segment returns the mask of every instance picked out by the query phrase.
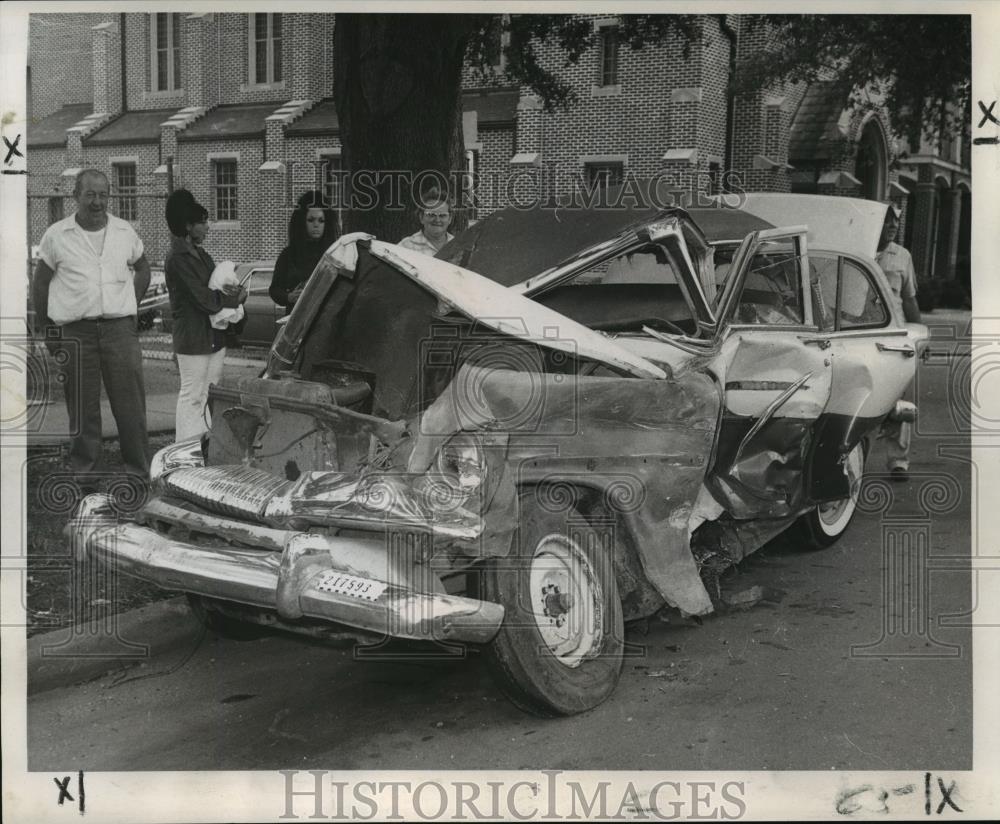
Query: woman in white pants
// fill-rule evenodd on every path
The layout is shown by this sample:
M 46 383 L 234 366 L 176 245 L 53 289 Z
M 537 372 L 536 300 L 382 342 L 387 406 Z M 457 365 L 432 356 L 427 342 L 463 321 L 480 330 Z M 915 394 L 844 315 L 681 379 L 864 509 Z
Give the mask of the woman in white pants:
M 228 338 L 240 329 L 220 330 L 212 327 L 210 316 L 224 308 L 233 308 L 242 304 L 246 297 L 246 290 L 236 285 L 217 290 L 209 288 L 209 282 L 215 263 L 201 245 L 208 231 L 208 214 L 188 190 L 178 189 L 167 198 L 166 217 L 172 237 L 171 248 L 165 263 L 165 277 L 169 295 L 173 325 L 173 345 L 180 373 L 180 387 L 176 410 L 176 440 L 181 441 L 199 436 L 208 429 L 206 408 L 209 386 L 220 381 Z

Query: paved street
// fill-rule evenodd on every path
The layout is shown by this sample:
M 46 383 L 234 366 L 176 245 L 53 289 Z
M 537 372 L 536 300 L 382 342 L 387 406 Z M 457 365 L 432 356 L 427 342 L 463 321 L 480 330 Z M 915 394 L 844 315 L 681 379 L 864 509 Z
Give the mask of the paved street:
M 498 693 L 477 654 L 460 661 L 356 660 L 350 652 L 277 636 L 240 644 L 210 637 L 118 675 L 33 695 L 27 707 L 30 770 L 167 770 L 256 769 L 295 766 L 334 769 L 455 769 L 496 768 L 758 770 L 971 769 L 972 760 L 972 664 L 969 629 L 938 622 L 970 610 L 970 581 L 961 561 L 969 555 L 970 470 L 966 437 L 953 417 L 967 380 L 967 348 L 944 343 L 919 372 L 918 397 L 921 415 L 910 484 L 889 484 L 884 477 L 884 448 L 878 444 L 869 459 L 864 508 L 840 543 L 821 553 L 800 553 L 788 545 L 776 545 L 750 558 L 725 581 L 730 593 L 765 585 L 767 598 L 753 606 L 710 617 L 701 626 L 653 621 L 628 632 L 634 647 L 616 693 L 604 705 L 581 717 L 544 721 L 520 713 Z M 908 536 L 929 535 L 929 556 L 908 569 L 897 565 Z M 926 598 L 918 582 L 926 574 Z M 935 334 L 954 336 L 944 325 Z
M 143 374 L 146 393 L 147 425 L 149 433 L 173 431 L 179 381 L 179 375 L 173 359 L 169 335 L 147 332 L 140 335 L 143 351 Z M 46 378 L 47 392 L 39 386 L 29 396 L 33 402 L 27 413 L 25 426 L 30 446 L 38 446 L 65 442 L 68 429 L 68 416 L 55 362 L 39 348 L 38 353 L 44 360 L 35 370 Z M 263 365 L 264 351 L 258 348 L 232 349 L 226 357 L 226 375 L 258 374 Z M 105 438 L 114 437 L 118 434 L 114 418 L 102 386 L 102 430 Z

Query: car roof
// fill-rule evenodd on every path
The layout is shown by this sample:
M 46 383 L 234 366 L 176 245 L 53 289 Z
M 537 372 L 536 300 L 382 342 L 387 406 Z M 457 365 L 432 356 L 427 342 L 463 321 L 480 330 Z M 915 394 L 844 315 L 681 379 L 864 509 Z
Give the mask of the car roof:
M 592 245 L 619 235 L 628 229 L 646 224 L 660 217 L 688 214 L 709 241 L 740 239 L 753 230 L 771 228 L 772 224 L 750 214 L 724 206 L 686 210 L 675 208 L 664 209 L 638 206 L 617 208 L 590 208 L 552 207 L 543 203 L 527 209 L 510 207 L 495 212 L 462 233 L 440 250 L 436 257 L 453 262 L 507 286 L 519 283 L 552 267 Z

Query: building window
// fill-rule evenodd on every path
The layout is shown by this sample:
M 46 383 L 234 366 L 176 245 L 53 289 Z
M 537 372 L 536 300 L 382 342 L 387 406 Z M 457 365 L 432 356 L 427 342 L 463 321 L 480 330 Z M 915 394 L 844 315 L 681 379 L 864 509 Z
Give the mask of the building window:
M 138 191 L 136 173 L 136 163 L 114 163 L 112 167 L 112 180 L 117 216 L 124 220 L 134 222 L 138 220 L 137 197 Z
M 475 148 L 465 150 L 465 173 L 462 179 L 462 206 L 475 210 L 477 206 L 477 191 L 479 187 L 480 157 L 480 150 Z M 471 215 L 475 216 L 474 210 Z
M 235 221 L 239 219 L 237 200 L 237 160 L 214 160 L 213 165 L 213 184 L 215 211 L 215 221 Z
M 601 59 L 599 86 L 613 86 L 619 84 L 619 30 L 617 26 L 603 26 L 600 31 Z
M 181 15 L 177 13 L 159 13 L 151 15 L 151 56 L 152 62 L 151 81 L 152 91 L 173 91 L 181 89 L 181 62 L 180 58 L 181 28 Z
M 252 16 L 251 35 L 251 83 L 256 84 L 270 84 L 282 82 L 282 14 L 258 13 Z
M 340 155 L 320 155 L 320 166 L 319 187 L 323 195 L 324 202 L 334 209 L 339 209 L 342 205 L 342 160 Z
M 584 167 L 587 183 L 592 188 L 604 188 L 622 183 L 624 175 L 624 164 L 620 162 L 600 162 L 596 163 L 585 163 Z
M 503 50 L 509 45 L 510 35 L 508 28 L 510 18 L 509 14 L 491 16 L 485 36 L 484 49 L 483 53 L 484 63 L 495 71 L 502 72 L 506 66 L 506 57 Z

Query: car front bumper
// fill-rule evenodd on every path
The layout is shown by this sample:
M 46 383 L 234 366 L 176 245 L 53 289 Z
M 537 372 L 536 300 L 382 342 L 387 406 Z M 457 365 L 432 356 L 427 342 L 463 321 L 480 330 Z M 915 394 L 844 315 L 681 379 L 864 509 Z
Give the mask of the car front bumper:
M 427 571 L 427 589 L 418 588 L 419 566 L 408 568 L 388 559 L 384 541 L 292 532 L 281 551 L 236 548 L 220 541 L 218 545 L 179 540 L 142 525 L 117 520 L 108 495 L 98 494 L 85 497 L 66 530 L 78 560 L 101 563 L 116 572 L 145 580 L 164 588 L 227 601 L 253 609 L 273 611 L 285 622 L 308 618 L 329 621 L 381 635 L 417 640 L 486 643 L 494 637 L 503 619 L 505 610 L 498 604 L 432 590 L 437 577 Z M 379 583 L 380 593 L 373 599 L 331 591 L 323 585 L 333 572 Z

